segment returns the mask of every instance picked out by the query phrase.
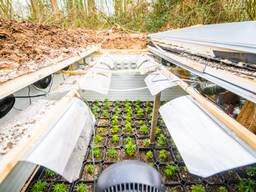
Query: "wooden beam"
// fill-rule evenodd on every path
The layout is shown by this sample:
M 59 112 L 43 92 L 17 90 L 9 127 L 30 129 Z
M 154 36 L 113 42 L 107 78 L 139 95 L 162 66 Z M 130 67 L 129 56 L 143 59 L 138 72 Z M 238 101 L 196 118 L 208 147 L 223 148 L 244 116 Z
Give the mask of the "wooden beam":
M 150 138 L 150 140 L 151 144 L 155 143 L 155 140 L 156 134 L 155 134 L 157 123 L 159 113 L 160 101 L 161 96 L 161 92 L 157 94 L 154 98 L 153 113 L 151 123 Z
M 1 99 L 35 82 L 43 78 L 60 70 L 68 66 L 77 62 L 83 58 L 91 54 L 99 49 L 99 46 L 94 46 L 79 55 L 71 57 L 57 63 L 54 63 L 51 65 L 38 70 L 38 71 L 20 76 L 16 78 L 0 84 L 0 99 Z

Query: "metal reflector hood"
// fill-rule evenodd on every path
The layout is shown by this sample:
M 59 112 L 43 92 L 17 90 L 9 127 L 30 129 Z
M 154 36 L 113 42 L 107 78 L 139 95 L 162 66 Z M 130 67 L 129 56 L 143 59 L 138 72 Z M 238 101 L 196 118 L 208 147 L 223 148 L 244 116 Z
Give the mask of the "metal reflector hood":
M 162 91 L 168 88 L 172 87 L 177 86 L 177 85 L 176 81 L 172 81 L 167 78 L 159 72 L 154 72 L 150 74 L 144 80 L 149 90 L 152 95 L 156 95 Z
M 103 68 L 100 69 L 96 67 L 88 71 L 86 74 L 82 75 L 72 76 L 68 78 L 58 87 L 52 92 L 51 91 L 51 95 L 63 95 L 75 88 L 75 89 L 82 90 L 88 90 L 92 91 L 97 92 L 104 95 L 108 94 L 111 81 L 112 74 L 109 71 L 109 69 L 106 69 L 102 70 Z M 102 67 L 107 67 L 104 65 L 102 65 Z
M 190 173 L 203 177 L 207 177 L 218 173 L 227 170 L 251 164 L 256 162 L 256 152 L 250 148 L 240 140 L 237 138 L 225 127 L 212 116 L 200 107 L 198 103 L 189 96 L 182 96 L 167 103 L 160 107 L 160 113 L 177 147 Z
M 33 163 L 41 165 L 50 169 L 58 173 L 71 182 L 79 177 L 80 169 L 82 165 L 83 159 L 78 157 L 83 157 L 86 151 L 94 125 L 94 118 L 89 109 L 80 99 L 74 97 L 70 106 L 57 121 L 50 131 L 38 145 L 28 154 L 22 160 Z M 68 162 L 72 160 L 72 164 Z M 72 158 L 73 155 L 77 158 Z M 88 138 L 85 138 L 87 134 Z M 72 167 L 67 166 L 71 165 Z
M 79 89 L 84 90 L 89 90 L 97 92 L 103 94 L 108 94 L 111 81 L 111 72 L 106 71 L 99 72 L 101 71 L 94 72 L 96 71 L 88 71 L 88 73 L 84 76 L 82 76 L 79 80 Z

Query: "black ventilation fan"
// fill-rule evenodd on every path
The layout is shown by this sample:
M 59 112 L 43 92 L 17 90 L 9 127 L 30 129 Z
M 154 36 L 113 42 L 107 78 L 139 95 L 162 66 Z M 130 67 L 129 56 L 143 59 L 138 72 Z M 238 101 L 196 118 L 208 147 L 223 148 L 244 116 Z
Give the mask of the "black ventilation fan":
M 33 85 L 37 87 L 37 88 L 44 89 L 48 87 L 52 80 L 52 75 L 50 75 L 34 83 Z
M 119 162 L 112 165 L 105 169 L 99 177 L 96 187 L 96 192 L 124 192 L 122 191 L 129 192 L 160 192 L 164 191 L 162 182 L 160 174 L 154 168 L 143 162 L 135 160 L 124 160 L 126 161 Z
M 0 100 L 0 118 L 4 117 L 7 113 L 11 110 L 15 103 L 15 97 L 12 95 L 10 95 Z

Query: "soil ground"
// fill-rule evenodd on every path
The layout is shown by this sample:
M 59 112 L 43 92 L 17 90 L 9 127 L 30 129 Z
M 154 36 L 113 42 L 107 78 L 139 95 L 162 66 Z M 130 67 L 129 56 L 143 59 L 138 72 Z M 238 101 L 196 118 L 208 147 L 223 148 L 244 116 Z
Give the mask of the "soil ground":
M 6 20 L 0 19 L 0 83 L 24 74 L 38 70 L 40 68 L 50 65 L 55 61 L 62 60 L 66 58 L 77 54 L 80 52 L 84 51 L 87 46 L 95 44 L 102 43 L 102 48 L 107 49 L 141 49 L 145 48 L 147 43 L 145 34 L 131 34 L 123 31 L 112 29 L 113 30 L 98 31 L 79 29 L 65 29 L 55 26 L 47 26 L 25 22 L 19 22 L 11 20 Z

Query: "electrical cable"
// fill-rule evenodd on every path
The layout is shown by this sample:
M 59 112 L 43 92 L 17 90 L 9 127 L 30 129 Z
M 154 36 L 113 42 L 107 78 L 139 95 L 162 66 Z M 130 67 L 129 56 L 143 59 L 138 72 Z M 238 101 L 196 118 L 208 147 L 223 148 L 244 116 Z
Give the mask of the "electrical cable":
M 31 98 L 42 97 L 42 96 L 46 96 L 48 94 L 40 94 L 38 95 L 34 95 L 20 96 L 16 96 L 14 97 L 18 99 L 29 98 L 31 101 Z
M 31 100 L 30 93 L 31 91 L 30 86 L 30 84 L 28 87 L 28 91 L 29 101 L 30 106 L 32 102 Z
M 44 94 L 32 95 L 29 94 L 31 93 L 30 84 L 28 87 L 28 95 L 26 96 L 14 96 L 15 98 L 20 99 L 29 98 L 30 102 L 30 104 L 32 103 L 31 98 L 41 97 L 43 96 L 47 96 L 50 92 L 53 84 L 53 80 L 52 80 L 49 87 L 48 91 L 41 90 L 35 87 L 33 87 L 37 89 L 36 90 L 43 92 L 44 92 Z

